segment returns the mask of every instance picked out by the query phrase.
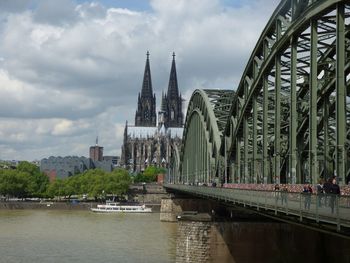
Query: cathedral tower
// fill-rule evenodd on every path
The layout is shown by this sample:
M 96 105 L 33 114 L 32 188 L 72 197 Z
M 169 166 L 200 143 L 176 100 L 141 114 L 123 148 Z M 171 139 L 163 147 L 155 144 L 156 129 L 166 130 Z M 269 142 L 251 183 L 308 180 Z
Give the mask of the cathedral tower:
M 138 105 L 135 117 L 135 126 L 141 126 L 156 127 L 156 98 L 152 88 L 151 72 L 150 68 L 149 57 L 149 53 L 147 50 L 147 56 L 144 74 L 142 87 L 141 94 L 139 92 L 138 99 Z
M 179 94 L 176 69 L 175 60 L 175 53 L 173 53 L 168 89 L 166 93 L 162 93 L 162 97 L 158 117 L 158 127 L 156 127 L 156 99 L 152 89 L 152 85 L 149 58 L 149 52 L 147 52 L 147 57 L 143 80 L 142 89 L 138 96 L 138 100 L 137 109 L 135 117 L 135 126 L 130 126 L 127 121 L 125 126 L 122 150 L 121 165 L 132 172 L 137 172 L 144 171 L 149 165 L 167 168 L 172 156 L 171 148 L 181 146 L 183 130 L 183 123 L 182 100 L 181 94 Z
M 165 111 L 164 117 L 165 127 L 183 127 L 183 122 L 182 101 L 182 97 L 179 93 L 178 86 L 176 69 L 175 60 L 175 53 L 173 53 L 173 57 L 170 74 L 167 94 L 162 97 L 162 111 Z

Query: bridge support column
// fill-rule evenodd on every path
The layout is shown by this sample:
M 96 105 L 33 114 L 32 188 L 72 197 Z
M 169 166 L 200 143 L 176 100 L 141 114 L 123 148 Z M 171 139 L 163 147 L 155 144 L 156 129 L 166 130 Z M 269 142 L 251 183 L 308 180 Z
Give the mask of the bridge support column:
M 346 57 L 345 52 L 345 24 L 344 3 L 337 3 L 337 9 L 336 50 L 336 150 L 335 148 L 336 156 L 336 174 L 341 180 L 344 184 L 345 179 L 346 167 L 346 162 L 345 158 L 346 154 L 345 146 L 346 132 L 346 100 L 345 69 L 345 61 Z
M 310 66 L 310 85 L 309 108 L 309 161 L 309 169 L 308 180 L 305 180 L 311 183 L 316 184 L 319 176 L 318 174 L 317 145 L 317 88 L 318 90 L 317 83 L 317 43 L 318 39 L 317 26 L 317 20 L 311 20 L 311 28 L 310 51 L 310 59 L 311 57 Z
M 257 167 L 257 161 L 258 149 L 257 145 L 258 129 L 257 119 L 258 115 L 257 104 L 257 98 L 255 95 L 253 98 L 253 128 L 252 126 L 253 132 L 253 160 L 252 165 L 253 163 L 252 173 L 253 179 L 253 183 L 260 183 L 259 180 L 258 175 L 259 175 Z
M 167 222 L 175 222 L 177 221 L 176 216 L 182 212 L 182 209 L 179 203 L 175 202 L 174 203 L 174 199 L 169 198 L 165 198 L 161 200 L 160 217 L 160 221 Z
M 178 223 L 176 249 L 176 262 L 180 263 L 184 262 L 189 263 L 206 262 L 210 262 L 210 239 L 212 222 L 211 221 L 211 217 L 207 214 L 197 214 L 195 215 L 183 216 L 183 218 L 180 218 Z
M 236 154 L 235 158 L 236 168 L 235 183 L 241 183 L 241 142 L 239 137 L 236 142 Z
M 289 141 L 290 139 L 289 146 L 290 155 L 289 162 L 289 174 L 291 177 L 291 183 L 293 184 L 298 183 L 302 183 L 301 180 L 300 174 L 297 174 L 297 160 L 298 156 L 297 147 L 297 118 L 298 118 L 297 113 L 297 94 L 296 90 L 297 72 L 297 37 L 292 37 L 291 42 L 291 58 L 290 65 L 291 63 L 290 97 L 291 97 L 290 102 L 290 113 L 289 136 Z
M 327 181 L 331 174 L 332 169 L 333 171 L 332 162 L 332 158 L 330 157 L 329 150 L 329 144 L 330 146 L 329 139 L 329 97 L 328 97 L 324 100 L 323 109 L 323 119 L 324 139 L 324 143 L 323 162 L 324 160 L 323 173 L 324 177 Z
M 268 79 L 268 75 L 264 75 L 263 78 L 263 148 L 262 152 L 263 156 L 263 171 L 264 183 L 274 183 L 274 179 L 272 177 L 272 172 L 273 171 L 269 170 L 270 166 L 270 161 L 268 153 L 269 142 L 268 133 L 269 126 L 268 105 L 269 101 L 268 98 L 269 94 L 268 87 L 269 89 Z M 265 39 L 264 44 L 264 50 L 263 55 L 264 53 L 265 59 L 268 55 L 268 43 Z
M 216 211 L 220 209 L 217 203 L 213 201 L 209 201 L 204 199 L 188 198 L 179 198 L 181 197 L 176 198 L 164 198 L 161 200 L 160 217 L 160 221 L 167 222 L 177 222 L 177 216 L 181 214 L 184 211 L 195 211 L 199 213 L 211 213 L 212 210 Z
M 275 137 L 274 146 L 274 172 L 277 184 L 279 184 L 281 180 L 280 168 L 281 158 L 280 154 L 281 150 L 280 145 L 281 147 L 281 130 L 280 132 L 281 126 L 281 85 L 282 81 L 281 76 L 281 54 L 277 54 L 275 60 L 275 101 L 274 132 Z M 282 23 L 279 18 L 276 22 L 276 41 L 280 40 L 282 33 Z M 290 183 L 287 181 L 286 179 L 286 183 Z
M 192 263 L 201 262 L 205 263 L 212 262 L 228 263 L 239 262 L 258 262 L 263 263 L 278 262 L 330 262 L 334 261 L 334 255 L 342 255 L 337 257 L 337 261 L 342 263 L 349 262 L 350 257 L 349 246 L 349 240 L 333 236 L 329 236 L 323 233 L 313 231 L 308 229 L 282 223 L 266 222 L 214 222 L 208 214 L 185 215 L 178 221 L 176 248 L 176 263 L 182 263 L 187 262 Z M 286 255 L 288 255 L 288 260 L 286 261 Z
M 281 129 L 281 79 L 281 57 L 279 54 L 277 57 L 276 55 L 275 65 L 276 69 L 275 82 L 275 114 L 274 119 L 275 117 L 274 130 L 275 138 L 274 151 L 275 169 L 274 167 L 275 173 L 276 183 L 279 184 L 280 182 L 280 159 L 281 159 L 280 155 L 281 149 L 280 150 L 281 133 L 280 129 Z M 279 29 L 280 31 L 280 23 L 278 23 Z
M 263 156 L 263 173 L 264 183 L 272 183 L 271 176 L 270 174 L 269 176 L 269 168 L 268 147 L 268 81 L 266 75 L 264 78 L 263 84 L 264 82 L 263 91 L 263 148 L 262 152 Z

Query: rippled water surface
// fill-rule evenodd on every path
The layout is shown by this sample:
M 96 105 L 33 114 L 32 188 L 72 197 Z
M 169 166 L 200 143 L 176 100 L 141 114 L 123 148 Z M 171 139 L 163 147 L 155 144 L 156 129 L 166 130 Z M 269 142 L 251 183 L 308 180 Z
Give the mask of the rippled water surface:
M 98 262 L 157 262 L 162 263 L 175 261 L 176 239 L 176 224 L 159 222 L 159 213 L 145 214 L 97 214 L 87 211 L 62 211 L 28 210 L 0 210 L 0 262 L 8 263 L 13 262 Z

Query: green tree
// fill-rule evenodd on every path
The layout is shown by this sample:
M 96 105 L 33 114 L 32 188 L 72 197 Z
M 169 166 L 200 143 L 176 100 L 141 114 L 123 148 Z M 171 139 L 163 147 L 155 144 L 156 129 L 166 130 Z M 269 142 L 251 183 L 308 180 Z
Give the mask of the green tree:
M 60 196 L 64 196 L 69 198 L 73 195 L 87 194 L 90 196 L 95 198 L 95 200 L 100 199 L 105 199 L 107 195 L 120 195 L 126 193 L 128 189 L 131 182 L 131 179 L 128 173 L 125 169 L 118 169 L 110 173 L 105 172 L 100 169 L 92 169 L 80 174 L 76 175 L 63 179 L 57 179 L 50 183 L 47 193 L 50 197 Z
M 19 163 L 16 170 L 20 172 L 26 173 L 28 175 L 28 179 L 27 192 L 28 196 L 37 197 L 44 197 L 47 191 L 47 188 L 49 184 L 49 179 L 44 173 L 40 172 L 40 168 L 35 165 L 31 163 L 24 161 Z
M 39 173 L 40 171 L 39 167 L 29 162 L 25 161 L 22 161 L 18 164 L 17 169 L 17 170 L 23 172 L 28 172 L 26 173 L 32 174 Z
M 141 176 L 136 180 L 143 179 L 143 181 L 138 181 L 141 182 L 153 182 L 157 181 L 157 175 L 160 174 L 165 173 L 166 171 L 166 169 L 161 167 L 160 167 L 151 166 L 147 167 L 143 173 L 143 176 Z
M 83 187 L 82 188 L 90 195 L 88 196 L 93 196 L 96 200 L 99 198 L 104 198 L 105 196 L 105 190 L 106 186 L 105 181 L 106 172 L 100 169 L 92 169 L 94 170 L 90 170 L 86 171 L 82 176 L 85 178 L 82 178 L 83 183 Z
M 28 173 L 24 172 L 20 172 L 16 170 L 0 170 L 0 194 L 9 197 L 16 197 L 23 198 L 29 195 L 30 187 L 29 188 L 30 180 L 30 176 Z
M 56 178 L 54 181 L 52 181 L 48 187 L 47 192 L 47 196 L 51 197 L 52 198 L 56 197 L 56 196 L 60 198 L 61 196 L 65 196 L 65 183 L 63 179 Z
M 82 176 L 80 175 L 75 175 L 69 177 L 64 180 L 64 192 L 66 196 L 70 199 L 72 195 L 77 195 L 82 194 L 81 190 L 81 186 Z
M 119 195 L 125 194 L 128 190 L 131 183 L 131 178 L 127 171 L 124 169 L 118 169 L 111 172 L 113 173 L 108 174 L 107 183 L 108 184 L 106 190 L 108 194 Z

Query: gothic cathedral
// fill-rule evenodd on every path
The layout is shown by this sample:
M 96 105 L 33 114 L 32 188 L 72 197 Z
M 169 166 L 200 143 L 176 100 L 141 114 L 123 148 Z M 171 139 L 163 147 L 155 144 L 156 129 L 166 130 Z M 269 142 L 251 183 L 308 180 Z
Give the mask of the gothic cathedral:
M 121 165 L 133 172 L 140 172 L 150 165 L 159 166 L 167 168 L 171 158 L 171 149 L 175 144 L 180 146 L 183 130 L 183 124 L 184 118 L 182 110 L 182 97 L 178 89 L 178 85 L 175 60 L 175 52 L 173 55 L 167 92 L 162 94 L 161 106 L 158 115 L 158 124 L 156 113 L 156 97 L 153 92 L 150 65 L 149 52 L 147 52 L 147 56 L 142 85 L 141 93 L 138 94 L 138 99 L 137 108 L 135 116 L 135 126 L 128 125 L 127 121 L 124 131 L 124 139 L 122 148 Z

